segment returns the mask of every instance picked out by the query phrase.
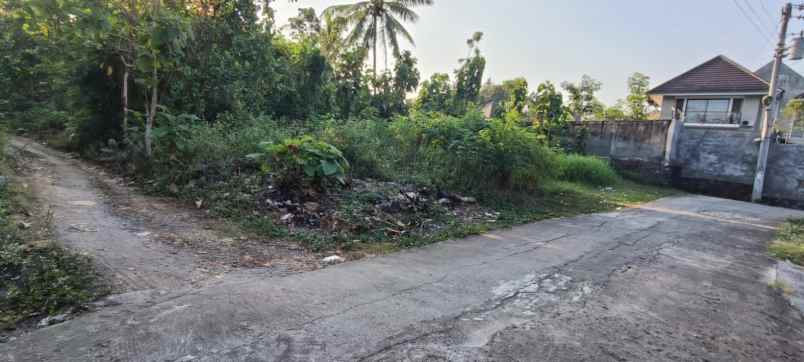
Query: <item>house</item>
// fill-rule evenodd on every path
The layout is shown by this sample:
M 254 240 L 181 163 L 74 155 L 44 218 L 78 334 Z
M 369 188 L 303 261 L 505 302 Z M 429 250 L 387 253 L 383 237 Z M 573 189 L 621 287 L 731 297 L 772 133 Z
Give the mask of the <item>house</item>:
M 759 129 L 763 117 L 761 103 L 763 97 L 767 95 L 772 69 L 772 62 L 753 72 L 723 55 L 719 55 L 659 85 L 648 92 L 654 102 L 661 105 L 661 119 L 681 119 L 686 127 Z M 776 119 L 775 128 L 788 137 L 794 128 L 792 120 L 784 117 L 781 111 L 791 99 L 804 96 L 804 77 L 782 63 L 779 78 L 779 92 L 773 110 L 773 118 Z
M 724 56 L 719 55 L 647 91 L 652 101 L 660 106 L 660 120 L 650 122 L 640 121 L 605 121 L 573 125 L 582 128 L 589 136 L 584 145 L 584 152 L 609 158 L 615 166 L 643 179 L 653 179 L 671 183 L 678 187 L 736 197 L 747 198 L 751 195 L 759 157 L 759 139 L 764 111 L 763 100 L 769 92 L 769 71 L 767 65 L 754 72 Z M 762 195 L 766 200 L 804 207 L 804 143 L 774 143 L 769 148 Z M 771 109 L 775 115 L 789 100 L 804 96 L 804 78 L 785 65 L 780 72 L 780 86 Z M 792 127 L 782 119 L 775 126 L 787 128 Z
M 761 119 L 761 100 L 768 92 L 769 83 L 753 72 L 722 55 L 719 55 L 651 89 L 648 93 L 655 102 L 661 105 L 661 118 L 683 120 L 685 127 L 724 128 L 751 128 L 758 124 Z

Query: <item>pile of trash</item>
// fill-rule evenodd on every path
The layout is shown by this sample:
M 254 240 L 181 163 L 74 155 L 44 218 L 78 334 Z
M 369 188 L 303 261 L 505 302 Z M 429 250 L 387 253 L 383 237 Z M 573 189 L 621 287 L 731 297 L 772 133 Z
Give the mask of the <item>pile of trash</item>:
M 366 179 L 353 179 L 350 188 L 324 194 L 309 190 L 298 192 L 286 192 L 270 187 L 258 196 L 259 210 L 275 215 L 275 219 L 291 228 L 323 229 L 328 231 L 356 233 L 368 231 L 380 231 L 391 237 L 400 236 L 416 229 L 433 230 L 439 227 L 438 220 L 440 215 L 451 212 L 455 215 L 488 219 L 496 215 L 480 208 L 475 198 L 415 185 Z

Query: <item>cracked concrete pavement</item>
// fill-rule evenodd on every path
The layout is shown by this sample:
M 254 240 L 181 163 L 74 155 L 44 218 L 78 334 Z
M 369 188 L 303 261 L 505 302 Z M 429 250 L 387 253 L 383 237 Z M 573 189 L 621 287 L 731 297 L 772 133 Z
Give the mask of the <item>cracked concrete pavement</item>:
M 190 291 L 142 291 L 113 297 L 106 307 L 62 324 L 40 329 L 0 346 L 0 359 L 11 361 L 107 361 L 416 360 L 804 360 L 804 318 L 768 280 L 777 263 L 766 255 L 766 244 L 773 236 L 775 226 L 790 217 L 804 217 L 804 212 L 700 196 L 667 198 L 621 211 L 550 220 L 305 273 L 273 278 L 242 272 L 230 274 L 218 284 Z

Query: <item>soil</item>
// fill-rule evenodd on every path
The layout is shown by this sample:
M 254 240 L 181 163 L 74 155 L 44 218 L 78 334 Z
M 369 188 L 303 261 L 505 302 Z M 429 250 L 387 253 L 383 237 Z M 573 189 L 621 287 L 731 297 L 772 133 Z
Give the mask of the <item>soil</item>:
M 54 236 L 64 246 L 93 256 L 101 273 L 106 277 L 116 293 L 150 289 L 170 289 L 208 285 L 220 279 L 222 275 L 240 269 L 254 269 L 267 276 L 282 275 L 320 268 L 320 256 L 309 252 L 297 243 L 285 240 L 272 240 L 245 232 L 234 225 L 209 217 L 203 209 L 181 204 L 173 199 L 148 196 L 139 193 L 126 180 L 107 173 L 103 169 L 25 138 L 13 138 L 11 143 L 22 171 L 21 182 L 31 188 L 38 202 L 49 209 Z

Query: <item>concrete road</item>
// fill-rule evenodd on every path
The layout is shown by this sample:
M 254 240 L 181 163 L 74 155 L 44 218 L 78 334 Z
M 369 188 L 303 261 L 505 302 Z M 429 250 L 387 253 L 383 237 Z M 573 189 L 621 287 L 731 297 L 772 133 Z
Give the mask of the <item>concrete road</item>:
M 804 217 L 802 212 L 707 197 L 689 196 L 662 199 L 639 208 L 545 221 L 497 232 L 281 278 L 268 278 L 252 274 L 229 275 L 221 284 L 185 291 L 139 292 L 116 297 L 119 302 L 62 324 L 48 327 L 0 345 L 0 359 L 11 361 L 76 361 L 99 360 L 142 361 L 383 360 L 639 360 L 804 360 L 804 317 L 771 285 L 776 263 L 766 255 L 766 244 L 773 236 L 774 226 L 790 217 Z

